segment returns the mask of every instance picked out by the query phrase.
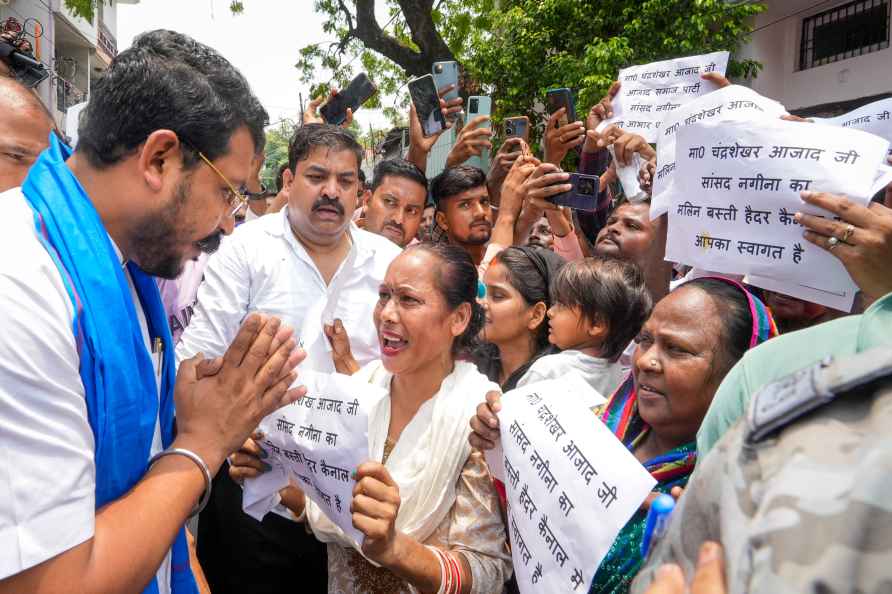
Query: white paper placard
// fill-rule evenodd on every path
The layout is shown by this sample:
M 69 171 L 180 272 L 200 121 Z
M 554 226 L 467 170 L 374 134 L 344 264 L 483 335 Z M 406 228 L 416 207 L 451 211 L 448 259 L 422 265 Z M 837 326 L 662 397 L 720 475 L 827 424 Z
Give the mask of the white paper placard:
M 729 57 L 727 50 L 703 55 L 675 59 L 634 66 L 620 70 L 618 79 L 621 83 L 620 90 L 613 102 L 614 117 L 607 121 L 627 131 L 639 134 L 651 143 L 657 142 L 661 122 L 666 114 L 679 108 L 687 102 L 715 90 L 717 86 L 713 83 L 702 79 L 701 75 L 710 72 L 725 74 Z
M 887 98 L 866 105 L 840 116 L 832 118 L 812 118 L 817 123 L 852 128 L 872 133 L 892 142 L 892 98 Z
M 763 119 L 776 119 L 786 114 L 786 110 L 780 103 L 762 96 L 748 88 L 736 85 L 730 85 L 691 102 L 680 109 L 666 116 L 662 123 L 660 136 L 657 141 L 657 168 L 653 182 L 653 192 L 649 217 L 653 220 L 669 211 L 668 195 L 672 192 L 672 188 L 675 177 L 675 150 L 676 136 L 679 130 L 687 126 L 703 121 L 745 121 Z
M 764 276 L 840 294 L 852 286 L 851 278 L 837 258 L 802 238 L 803 228 L 792 218 L 797 211 L 831 218 L 832 214 L 801 202 L 800 191 L 809 190 L 845 194 L 856 203 L 867 205 L 876 175 L 890 143 L 874 135 L 851 129 L 839 129 L 829 135 L 825 126 L 779 120 L 763 120 L 748 122 L 699 122 L 678 130 L 676 146 L 676 180 L 668 200 L 670 204 L 666 259 L 724 273 Z
M 302 371 L 299 382 L 307 387 L 309 393 L 300 400 L 280 409 L 263 420 L 259 428 L 265 435 L 259 445 L 269 454 L 265 461 L 273 468 L 258 479 L 245 480 L 242 509 L 254 518 L 261 518 L 279 502 L 278 491 L 292 482 L 301 488 L 307 497 L 316 503 L 326 516 L 357 543 L 362 543 L 363 534 L 353 526 L 350 509 L 355 482 L 351 474 L 360 464 L 369 460 L 368 427 L 369 413 L 378 401 L 386 395 L 386 390 L 343 374 L 328 374 Z
M 586 592 L 597 568 L 621 529 L 637 510 L 656 484 L 655 480 L 591 410 L 572 397 L 560 380 L 551 380 L 518 388 L 503 395 L 500 414 L 501 450 L 487 451 L 487 461 L 504 478 L 508 502 L 508 532 L 512 545 L 513 562 L 520 591 L 524 594 L 547 592 Z
M 853 283 L 845 289 L 832 291 L 824 290 L 801 284 L 787 282 L 767 277 L 755 275 L 749 275 L 743 278 L 745 283 L 771 291 L 787 295 L 813 303 L 819 304 L 843 312 L 851 312 L 856 294 L 858 290 L 857 286 Z

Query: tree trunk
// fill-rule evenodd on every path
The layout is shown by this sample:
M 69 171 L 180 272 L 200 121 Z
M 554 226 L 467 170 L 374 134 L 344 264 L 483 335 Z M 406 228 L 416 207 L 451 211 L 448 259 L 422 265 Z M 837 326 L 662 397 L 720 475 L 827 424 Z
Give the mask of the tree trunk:
M 346 6 L 340 1 L 341 10 L 345 13 L 350 30 L 349 35 L 359 40 L 369 49 L 377 52 L 388 58 L 403 68 L 408 75 L 419 76 L 430 73 L 434 62 L 455 59 L 451 51 L 435 28 L 431 12 L 433 4 L 432 0 L 397 0 L 410 31 L 414 43 L 421 49 L 417 52 L 402 44 L 396 39 L 384 32 L 375 18 L 375 0 L 356 0 L 356 13 L 354 26 L 353 18 Z

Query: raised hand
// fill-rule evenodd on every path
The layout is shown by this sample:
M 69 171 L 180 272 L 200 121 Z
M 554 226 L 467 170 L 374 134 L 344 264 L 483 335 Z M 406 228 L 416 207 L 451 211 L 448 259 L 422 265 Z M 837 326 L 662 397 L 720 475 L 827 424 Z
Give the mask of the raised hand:
M 481 115 L 472 119 L 463 127 L 446 159 L 446 167 L 454 167 L 463 163 L 472 156 L 480 156 L 484 150 L 492 148 L 491 138 L 493 133 L 490 127 L 480 127 L 490 121 L 489 116 Z
M 621 83 L 618 81 L 614 81 L 605 96 L 599 102 L 592 106 L 586 120 L 586 138 L 582 151 L 592 153 L 596 152 L 604 147 L 599 147 L 598 142 L 600 135 L 597 131 L 598 125 L 614 116 L 612 103 L 621 88 Z
M 177 412 L 178 443 L 200 451 L 209 467 L 217 470 L 226 456 L 244 444 L 263 418 L 275 410 L 300 398 L 307 391 L 303 387 L 290 389 L 297 376 L 295 369 L 306 354 L 297 348 L 292 329 L 282 326 L 278 318 L 263 316 L 255 313 L 247 317 L 231 345 L 221 360 L 206 362 L 201 354 L 182 362 L 178 371 L 174 395 Z
M 559 166 L 568 152 L 572 149 L 583 144 L 585 140 L 585 127 L 582 121 L 570 122 L 563 126 L 558 127 L 559 120 L 566 115 L 566 108 L 562 107 L 549 117 L 544 138 L 545 154 L 545 161 Z
M 824 208 L 842 219 L 837 221 L 797 212 L 794 219 L 805 227 L 804 237 L 812 243 L 828 251 L 840 260 L 859 288 L 870 298 L 877 299 L 892 291 L 892 276 L 889 272 L 889 263 L 892 259 L 892 209 L 875 202 L 868 207 L 856 204 L 843 195 L 807 191 L 800 194 L 805 203 Z
M 477 406 L 476 415 L 469 420 L 472 432 L 469 436 L 469 441 L 472 447 L 481 451 L 493 449 L 500 439 L 499 422 L 497 414 L 501 409 L 501 394 L 495 391 L 487 392 L 486 401 Z
M 321 124 L 325 122 L 321 115 L 317 112 L 321 106 L 334 98 L 338 93 L 337 89 L 332 88 L 328 96 L 322 95 L 310 101 L 304 111 L 303 116 L 303 124 Z M 340 124 L 340 127 L 345 128 L 349 127 L 353 120 L 353 114 L 352 109 L 347 108 L 345 121 Z
M 332 358 L 337 372 L 342 374 L 351 375 L 361 368 L 353 356 L 347 332 L 340 319 L 334 319 L 332 325 L 324 325 L 323 330 L 332 347 Z

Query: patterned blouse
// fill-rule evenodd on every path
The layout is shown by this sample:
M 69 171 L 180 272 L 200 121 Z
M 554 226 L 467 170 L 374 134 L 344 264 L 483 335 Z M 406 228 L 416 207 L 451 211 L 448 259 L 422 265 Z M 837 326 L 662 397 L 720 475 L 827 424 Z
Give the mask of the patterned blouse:
M 473 581 L 472 594 L 499 594 L 503 592 L 505 582 L 512 574 L 511 556 L 506 541 L 506 535 L 501 517 L 498 499 L 489 470 L 481 453 L 474 450 L 469 457 L 458 479 L 456 490 L 456 502 L 435 532 L 422 543 L 463 555 L 471 570 Z M 329 594 L 418 594 L 417 589 L 385 568 L 376 568 L 353 549 L 329 542 L 328 555 Z M 385 446 L 384 457 L 385 461 L 395 445 L 388 440 Z

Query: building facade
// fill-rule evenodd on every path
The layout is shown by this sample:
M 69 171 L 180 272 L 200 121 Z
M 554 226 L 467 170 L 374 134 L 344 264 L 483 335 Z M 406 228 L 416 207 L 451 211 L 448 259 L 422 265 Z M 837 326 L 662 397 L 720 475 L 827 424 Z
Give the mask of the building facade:
M 892 0 L 767 0 L 766 10 L 756 17 L 751 41 L 737 53 L 737 58 L 751 58 L 763 63 L 763 69 L 749 85 L 761 94 L 779 101 L 791 112 L 803 116 L 835 116 L 884 97 L 892 96 L 892 49 L 890 45 L 890 19 L 892 15 Z
M 93 79 L 106 68 L 117 53 L 117 5 L 121 3 L 135 3 L 139 0 L 98 0 L 92 22 L 78 16 L 65 6 L 64 0 L 0 0 L 0 29 L 20 31 L 33 46 L 35 57 L 45 64 L 51 76 L 39 85 L 37 90 L 43 100 L 60 123 L 64 122 L 64 117 L 69 107 L 86 101 Z

